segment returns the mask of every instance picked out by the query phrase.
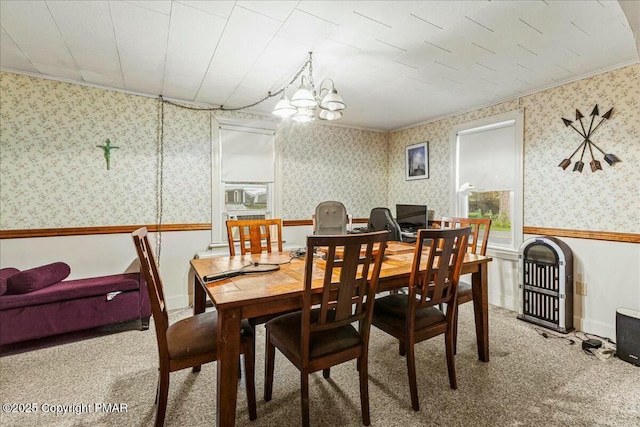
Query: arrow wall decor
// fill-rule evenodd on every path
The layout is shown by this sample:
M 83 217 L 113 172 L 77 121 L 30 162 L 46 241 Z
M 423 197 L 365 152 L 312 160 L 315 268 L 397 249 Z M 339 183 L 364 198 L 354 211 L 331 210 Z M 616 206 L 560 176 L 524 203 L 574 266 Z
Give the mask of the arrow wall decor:
M 591 159 L 590 166 L 592 172 L 603 169 L 600 161 L 595 159 L 593 149 L 593 147 L 604 155 L 604 160 L 611 166 L 620 161 L 618 157 L 610 153 L 606 153 L 591 141 L 592 136 L 603 123 L 604 121 L 609 120 L 614 108 L 609 109 L 607 112 L 600 116 L 597 104 L 596 104 L 590 115 L 591 119 L 588 130 L 586 130 L 583 121 L 585 117 L 577 108 L 575 121 L 564 118 L 561 118 L 566 127 L 570 127 L 578 133 L 584 139 L 581 143 L 571 155 L 563 160 L 558 166 L 566 170 L 571 163 L 573 158 L 580 149 L 582 149 L 580 159 L 574 163 L 573 171 L 582 172 L 584 165 L 584 155 L 588 146 Z M 600 117 L 598 124 L 593 128 L 596 117 Z M 575 122 L 579 122 L 580 130 L 574 126 Z

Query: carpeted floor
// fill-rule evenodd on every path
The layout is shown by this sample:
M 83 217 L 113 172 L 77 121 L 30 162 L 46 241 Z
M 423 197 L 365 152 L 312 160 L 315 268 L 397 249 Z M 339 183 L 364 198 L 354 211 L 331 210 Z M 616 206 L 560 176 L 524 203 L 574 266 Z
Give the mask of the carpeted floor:
M 398 355 L 397 341 L 373 327 L 370 345 L 370 400 L 372 426 L 640 426 L 640 369 L 618 359 L 591 356 L 584 353 L 578 341 L 574 346 L 564 339 L 544 339 L 533 325 L 517 320 L 514 312 L 490 306 L 490 363 L 478 362 L 471 304 L 464 304 L 460 311 L 458 354 L 456 358 L 458 390 L 451 390 L 448 385 L 443 339 L 439 337 L 416 345 L 421 411 L 411 410 L 405 360 Z M 142 332 L 130 324 L 6 347 L 0 360 L 0 400 L 3 404 L 0 426 L 145 426 L 153 424 L 155 413 L 154 399 L 157 376 L 157 351 L 154 329 Z M 257 331 L 256 380 L 257 384 L 258 420 L 249 423 L 243 382 L 238 388 L 237 426 L 296 426 L 300 424 L 299 373 L 281 354 L 277 353 L 273 400 L 267 404 L 263 400 L 264 327 Z M 321 373 L 313 374 L 310 383 L 311 423 L 315 426 L 361 426 L 358 379 L 354 361 L 331 369 L 331 380 L 324 380 Z M 197 375 L 188 370 L 172 373 L 166 426 L 215 426 L 215 364 L 208 364 Z M 81 413 L 56 414 L 49 411 L 57 405 L 76 405 L 71 409 Z M 7 403 L 26 404 L 8 409 L 36 408 L 36 413 L 5 412 Z M 190 309 L 171 313 L 171 321 L 190 315 Z M 105 404 L 119 404 L 104 413 Z

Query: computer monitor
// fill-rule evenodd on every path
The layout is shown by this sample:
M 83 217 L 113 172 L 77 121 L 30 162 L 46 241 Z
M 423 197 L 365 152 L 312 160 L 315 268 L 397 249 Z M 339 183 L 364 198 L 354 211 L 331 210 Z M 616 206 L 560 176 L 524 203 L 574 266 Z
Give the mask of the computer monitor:
M 418 205 L 396 204 L 396 219 L 400 227 L 404 231 L 416 231 L 422 228 L 428 228 L 427 205 Z

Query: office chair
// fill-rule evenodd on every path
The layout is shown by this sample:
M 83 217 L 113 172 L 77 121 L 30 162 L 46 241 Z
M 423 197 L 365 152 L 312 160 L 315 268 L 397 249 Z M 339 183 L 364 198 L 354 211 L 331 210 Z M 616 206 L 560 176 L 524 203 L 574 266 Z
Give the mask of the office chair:
M 369 232 L 387 230 L 390 234 L 388 240 L 391 241 L 402 241 L 402 236 L 400 227 L 397 222 L 393 217 L 390 210 L 388 208 L 378 207 L 371 210 L 367 226 Z
M 347 234 L 347 212 L 345 207 L 341 202 L 335 201 L 325 201 L 316 206 L 314 218 L 314 235 L 334 235 Z

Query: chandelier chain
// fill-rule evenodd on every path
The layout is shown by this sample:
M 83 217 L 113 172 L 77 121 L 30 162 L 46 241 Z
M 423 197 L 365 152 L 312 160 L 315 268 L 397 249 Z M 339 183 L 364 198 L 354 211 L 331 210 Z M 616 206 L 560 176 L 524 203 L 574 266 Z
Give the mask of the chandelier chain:
M 166 100 L 160 95 L 163 105 L 166 104 L 194 111 L 237 111 L 253 107 L 269 99 L 280 95 L 285 91 L 287 87 L 293 84 L 302 74 L 308 67 L 309 69 L 310 80 L 313 85 L 313 81 L 311 75 L 313 70 L 311 52 L 309 54 L 309 58 L 302 66 L 289 83 L 277 91 L 273 92 L 269 91 L 264 97 L 252 103 L 238 107 L 229 108 L 222 105 L 219 107 L 195 107 L 182 104 L 177 102 Z
M 164 102 L 160 102 L 160 116 L 158 126 L 158 144 L 157 151 L 158 155 L 157 190 L 156 188 L 157 206 L 156 221 L 157 225 L 156 236 L 156 246 L 157 262 L 160 266 L 162 243 L 163 204 L 163 181 L 164 159 Z

